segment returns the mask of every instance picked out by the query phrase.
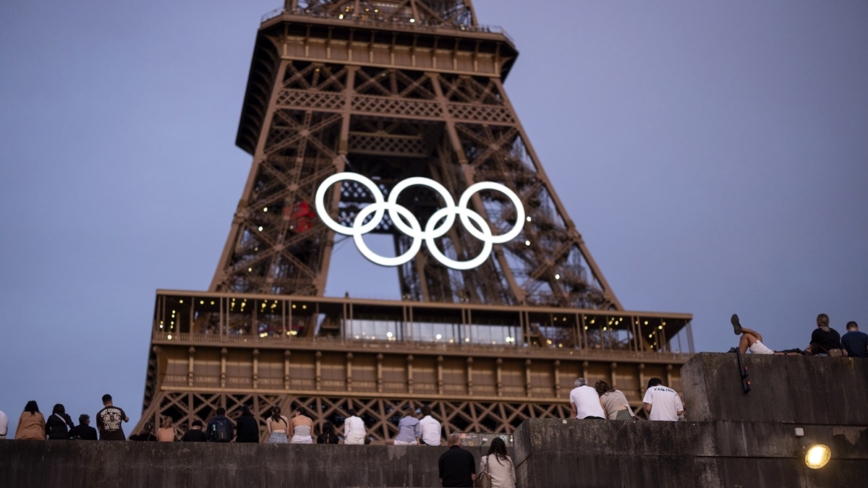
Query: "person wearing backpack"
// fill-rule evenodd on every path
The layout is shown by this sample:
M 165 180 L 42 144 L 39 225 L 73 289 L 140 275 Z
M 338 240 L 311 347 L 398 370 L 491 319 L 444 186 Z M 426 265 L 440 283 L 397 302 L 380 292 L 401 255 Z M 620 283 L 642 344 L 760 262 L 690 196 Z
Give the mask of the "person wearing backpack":
M 225 416 L 226 410 L 221 407 L 216 410 L 216 416 L 209 421 L 207 428 L 208 442 L 230 442 L 234 436 L 234 427 L 232 421 Z

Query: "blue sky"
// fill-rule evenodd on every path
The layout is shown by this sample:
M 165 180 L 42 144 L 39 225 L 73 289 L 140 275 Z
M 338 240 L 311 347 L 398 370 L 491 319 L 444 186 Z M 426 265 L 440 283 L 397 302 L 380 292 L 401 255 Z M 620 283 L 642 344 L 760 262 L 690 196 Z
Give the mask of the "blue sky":
M 856 1 L 538 1 L 476 0 L 480 22 L 505 27 L 522 52 L 505 86 L 547 173 L 619 299 L 629 309 L 693 313 L 697 349 L 720 352 L 736 344 L 727 320 L 737 311 L 749 327 L 760 329 L 771 348 L 805 347 L 817 313 L 827 312 L 838 331 L 850 319 L 868 325 L 868 136 L 868 3 Z M 99 411 L 101 394 L 110 392 L 136 423 L 143 394 L 150 323 L 156 288 L 205 290 L 214 272 L 252 158 L 233 145 L 259 16 L 281 5 L 279 1 L 71 2 L 36 1 L 0 3 L 0 290 L 5 310 L 0 317 L 0 407 L 14 423 L 27 400 L 37 399 L 43 412 L 62 402 L 73 416 Z M 328 293 L 390 298 L 398 290 L 395 272 L 364 263 L 350 242 L 336 251 Z

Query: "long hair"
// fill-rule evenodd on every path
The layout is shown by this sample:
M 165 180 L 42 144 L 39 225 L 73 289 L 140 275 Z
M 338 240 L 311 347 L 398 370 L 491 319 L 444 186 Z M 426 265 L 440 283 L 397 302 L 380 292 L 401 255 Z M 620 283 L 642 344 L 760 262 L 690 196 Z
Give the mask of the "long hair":
M 595 383 L 595 389 L 601 398 L 605 393 L 615 390 L 608 383 L 602 380 L 600 380 Z
M 25 412 L 29 412 L 32 415 L 39 412 L 38 406 L 36 401 L 32 400 L 28 401 L 24 409 Z
M 281 412 L 280 408 L 278 406 L 274 406 L 271 410 L 272 415 L 271 416 L 272 421 L 276 422 L 278 421 L 282 421 L 281 415 L 280 417 Z
M 507 452 L 505 443 L 501 437 L 495 437 L 492 442 L 488 451 L 487 455 L 490 456 L 494 454 L 497 461 L 501 464 L 507 460 Z
M 249 406 L 245 405 L 242 408 L 241 416 L 252 416 Z
M 322 429 L 322 433 L 328 435 L 335 435 L 335 428 L 334 426 L 331 422 L 327 421 L 323 423 Z
M 163 422 L 162 425 L 164 428 L 173 427 L 173 420 L 171 416 L 167 416 L 163 418 Z
M 65 409 L 63 405 L 61 404 L 56 404 L 53 408 L 52 415 L 56 414 L 60 414 L 61 416 L 65 415 Z

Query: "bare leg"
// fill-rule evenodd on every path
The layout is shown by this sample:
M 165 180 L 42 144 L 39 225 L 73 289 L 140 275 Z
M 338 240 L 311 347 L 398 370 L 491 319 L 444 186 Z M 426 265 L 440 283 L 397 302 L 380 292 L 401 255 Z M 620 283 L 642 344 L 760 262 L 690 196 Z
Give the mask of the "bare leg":
M 754 331 L 750 331 L 749 329 L 743 329 L 743 332 L 740 338 L 739 345 L 739 350 L 741 354 L 745 354 L 748 348 L 758 341 L 761 342 L 760 338 L 755 335 Z
M 754 336 L 758 341 L 763 342 L 762 335 L 758 332 L 751 329 L 745 328 L 747 327 L 742 327 L 742 333 L 744 334 L 748 334 Z M 756 341 L 752 341 L 751 344 L 754 342 Z

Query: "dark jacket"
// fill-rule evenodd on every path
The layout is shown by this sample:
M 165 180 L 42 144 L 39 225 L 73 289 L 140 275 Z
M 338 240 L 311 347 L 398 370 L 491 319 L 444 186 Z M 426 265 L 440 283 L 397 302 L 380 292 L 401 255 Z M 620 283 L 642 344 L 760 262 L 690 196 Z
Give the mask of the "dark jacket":
M 74 424 L 68 414 L 51 414 L 46 421 L 46 434 L 48 439 L 53 440 L 66 440 L 70 438 L 68 429 L 74 428 Z
M 205 432 L 200 429 L 191 429 L 186 431 L 182 438 L 181 437 L 181 442 L 205 442 L 208 440 Z
M 237 435 L 236 442 L 257 443 L 259 442 L 259 426 L 255 418 L 251 415 L 241 415 L 237 420 Z
M 69 431 L 69 439 L 90 440 L 97 440 L 97 433 L 96 429 L 85 424 L 80 424 Z
M 230 442 L 234 436 L 234 427 L 232 421 L 223 415 L 218 415 L 210 420 L 207 426 L 207 433 L 208 441 L 217 441 L 215 433 L 217 429 L 217 424 L 223 424 L 228 432 L 228 439 L 222 442 Z

